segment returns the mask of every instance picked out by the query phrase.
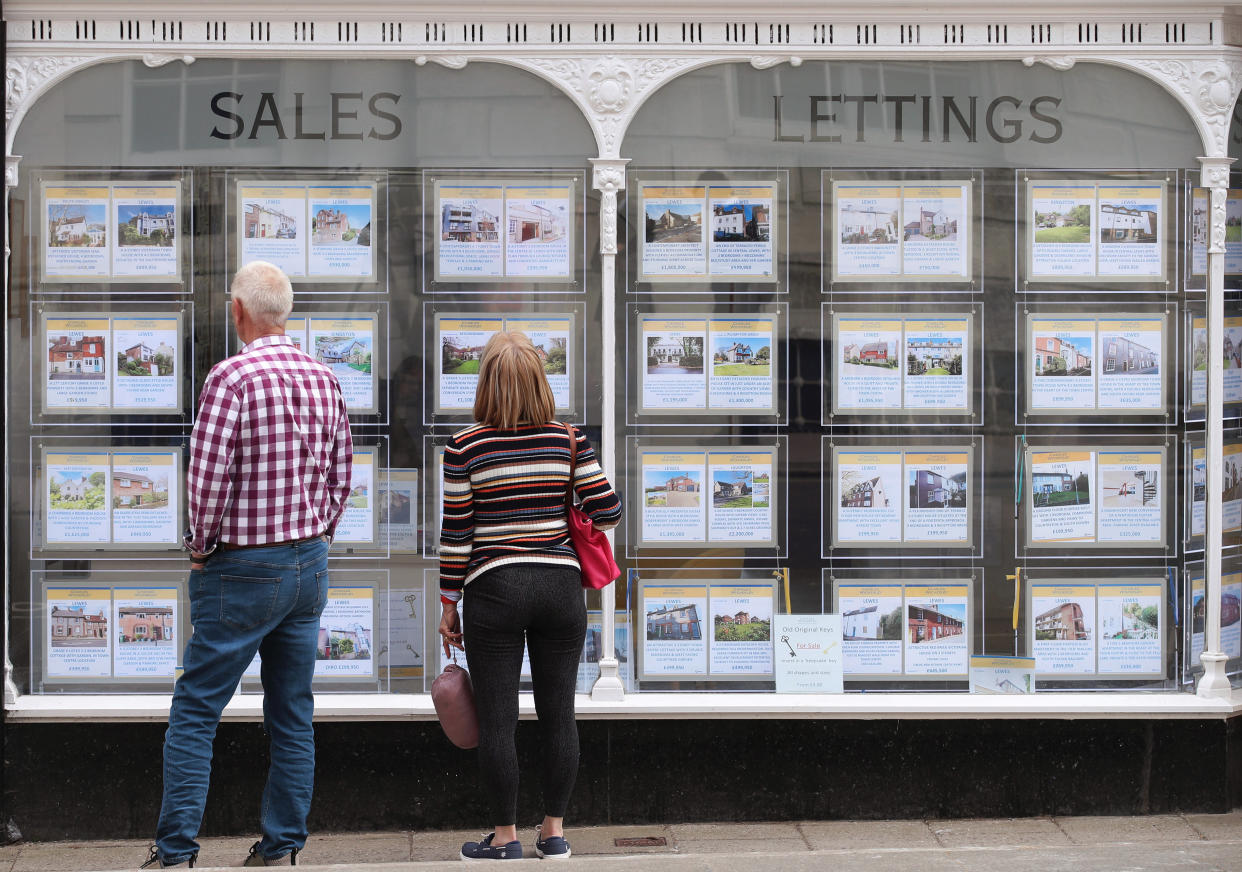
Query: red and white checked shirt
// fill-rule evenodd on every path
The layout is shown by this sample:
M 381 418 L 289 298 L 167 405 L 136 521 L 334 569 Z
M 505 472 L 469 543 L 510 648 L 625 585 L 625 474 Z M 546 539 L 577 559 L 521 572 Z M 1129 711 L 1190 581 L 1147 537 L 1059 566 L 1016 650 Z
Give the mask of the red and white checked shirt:
M 214 365 L 204 384 L 191 440 L 187 487 L 190 525 L 184 542 L 193 553 L 210 553 L 221 541 L 237 545 L 259 545 L 302 539 L 326 533 L 332 536 L 350 491 L 353 449 L 345 402 L 336 375 L 302 351 L 285 334 L 260 337 L 244 347 L 240 353 Z

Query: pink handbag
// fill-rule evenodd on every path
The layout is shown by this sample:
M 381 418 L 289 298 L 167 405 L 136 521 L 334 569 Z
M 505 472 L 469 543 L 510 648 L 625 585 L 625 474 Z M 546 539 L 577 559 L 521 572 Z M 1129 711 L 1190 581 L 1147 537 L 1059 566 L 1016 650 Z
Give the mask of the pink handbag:
M 443 672 L 433 680 L 431 690 L 432 701 L 443 730 L 451 742 L 459 748 L 467 750 L 477 748 L 479 740 L 479 729 L 477 712 L 469 672 L 453 663 L 446 666 Z
M 570 443 L 570 466 L 569 485 L 566 495 L 566 512 L 569 535 L 580 564 L 583 588 L 602 589 L 620 576 L 621 572 L 614 559 L 610 542 L 604 533 L 595 529 L 589 516 L 573 502 L 577 450 L 576 439 L 571 425 L 564 424 Z

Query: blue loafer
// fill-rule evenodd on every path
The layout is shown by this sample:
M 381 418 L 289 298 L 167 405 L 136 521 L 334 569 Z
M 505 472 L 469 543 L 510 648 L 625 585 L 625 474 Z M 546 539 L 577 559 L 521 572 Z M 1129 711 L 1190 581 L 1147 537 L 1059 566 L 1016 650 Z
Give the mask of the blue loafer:
M 515 840 L 501 846 L 496 846 L 491 843 L 495 837 L 495 833 L 490 833 L 478 842 L 467 842 L 463 844 L 460 855 L 461 859 L 469 861 L 480 860 L 519 860 L 523 858 L 523 850 L 520 841 Z
M 571 855 L 571 849 L 566 839 L 560 836 L 550 836 L 546 838 L 541 838 L 541 825 L 536 827 L 536 856 L 541 859 L 568 859 Z

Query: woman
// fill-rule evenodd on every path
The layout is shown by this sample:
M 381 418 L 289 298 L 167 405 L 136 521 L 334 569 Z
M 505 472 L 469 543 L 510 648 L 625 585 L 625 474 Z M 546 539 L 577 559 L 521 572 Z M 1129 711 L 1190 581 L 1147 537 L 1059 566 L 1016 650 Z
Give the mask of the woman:
M 479 760 L 482 783 L 492 803 L 495 831 L 479 842 L 467 842 L 460 853 L 463 859 L 521 859 L 523 850 L 516 833 L 518 774 L 514 737 L 518 718 L 518 692 L 524 645 L 528 648 L 536 709 L 542 734 L 542 769 L 545 816 L 536 834 L 536 855 L 542 858 L 569 858 L 570 849 L 563 832 L 563 817 L 577 773 L 579 750 L 574 708 L 577 667 L 584 645 L 586 617 L 579 565 L 568 535 L 565 500 L 570 481 L 571 431 L 578 447 L 573 491 L 599 530 L 618 524 L 622 507 L 582 433 L 552 420 L 556 404 L 537 351 L 523 333 L 501 333 L 491 337 L 482 354 L 474 411 L 477 423 L 451 437 L 444 454 L 444 504 L 440 547 L 441 633 L 446 656 L 450 645 L 462 649 L 463 634 L 479 716 Z

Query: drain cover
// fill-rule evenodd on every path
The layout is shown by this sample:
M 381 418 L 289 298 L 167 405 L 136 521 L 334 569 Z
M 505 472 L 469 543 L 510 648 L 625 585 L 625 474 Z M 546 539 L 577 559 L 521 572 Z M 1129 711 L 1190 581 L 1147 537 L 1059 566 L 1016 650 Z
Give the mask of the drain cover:
M 640 837 L 618 838 L 614 839 L 614 845 L 617 847 L 662 847 L 667 846 L 667 841 L 665 837 L 659 836 L 650 836 L 648 837 Z

